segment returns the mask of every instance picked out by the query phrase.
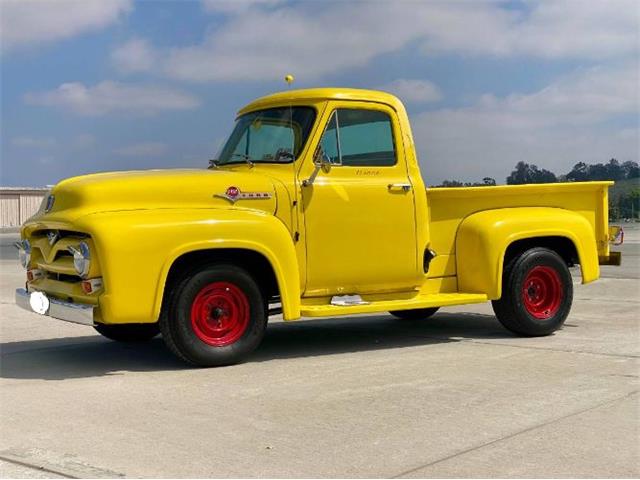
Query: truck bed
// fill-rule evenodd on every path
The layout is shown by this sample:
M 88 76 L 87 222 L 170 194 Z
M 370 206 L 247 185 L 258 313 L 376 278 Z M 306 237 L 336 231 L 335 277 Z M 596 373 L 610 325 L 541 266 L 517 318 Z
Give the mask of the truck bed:
M 460 224 L 467 216 L 476 212 L 493 209 L 517 207 L 555 207 L 573 211 L 583 216 L 594 228 L 599 256 L 609 255 L 608 246 L 608 188 L 615 182 L 607 181 L 599 182 L 582 182 L 497 186 L 491 187 L 427 188 L 426 193 L 430 212 L 429 225 L 431 240 L 431 248 L 439 255 L 432 261 L 429 271 L 429 278 L 456 276 L 455 247 L 456 233 Z

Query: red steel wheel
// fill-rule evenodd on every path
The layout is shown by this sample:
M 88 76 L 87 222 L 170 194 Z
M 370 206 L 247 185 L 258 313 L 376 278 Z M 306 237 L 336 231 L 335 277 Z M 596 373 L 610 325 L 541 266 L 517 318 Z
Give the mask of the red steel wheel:
M 531 336 L 548 335 L 562 327 L 570 311 L 573 297 L 573 285 L 570 271 L 564 259 L 555 251 L 542 247 L 533 247 L 514 257 L 504 265 L 501 298 L 492 301 L 492 306 L 497 318 L 504 327 L 518 335 Z
M 209 345 L 221 347 L 233 344 L 240 339 L 245 332 L 250 320 L 250 310 L 249 301 L 245 293 L 233 283 L 220 281 L 208 284 L 201 289 L 193 301 L 191 309 L 191 323 L 193 330 L 199 339 Z
M 563 298 L 563 291 L 561 278 L 554 268 L 547 266 L 534 266 L 527 274 L 522 285 L 522 297 L 524 306 L 528 313 L 537 319 L 545 320 L 555 315 L 559 309 Z
M 165 343 L 170 350 L 181 359 L 191 364 L 206 367 L 236 364 L 243 360 L 258 347 L 265 333 L 268 318 L 265 299 L 259 285 L 247 270 L 235 264 L 219 262 L 206 264 L 190 269 L 186 268 L 171 281 L 166 287 L 167 297 L 158 323 Z

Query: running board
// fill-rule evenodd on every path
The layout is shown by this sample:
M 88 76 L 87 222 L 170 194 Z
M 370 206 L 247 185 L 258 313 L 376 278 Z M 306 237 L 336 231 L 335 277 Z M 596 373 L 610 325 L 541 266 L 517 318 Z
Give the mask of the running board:
M 349 305 L 324 304 L 306 305 L 301 305 L 301 315 L 307 317 L 324 317 L 344 315 L 385 312 L 397 310 L 407 310 L 425 308 L 439 307 L 486 302 L 489 298 L 484 294 L 460 293 L 441 293 L 437 294 L 419 295 L 408 299 L 375 301 Z

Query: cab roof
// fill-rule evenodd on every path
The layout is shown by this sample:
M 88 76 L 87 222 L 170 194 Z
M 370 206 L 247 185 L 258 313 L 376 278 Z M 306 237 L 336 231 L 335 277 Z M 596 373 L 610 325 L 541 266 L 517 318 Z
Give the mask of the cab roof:
M 397 110 L 403 110 L 402 102 L 392 94 L 386 92 L 374 90 L 345 88 L 315 88 L 313 89 L 301 89 L 284 91 L 268 95 L 257 99 L 247 105 L 240 110 L 237 114 L 243 114 L 252 111 L 277 106 L 287 105 L 291 102 L 298 104 L 305 101 L 340 100 L 365 101 L 380 103 L 388 105 Z

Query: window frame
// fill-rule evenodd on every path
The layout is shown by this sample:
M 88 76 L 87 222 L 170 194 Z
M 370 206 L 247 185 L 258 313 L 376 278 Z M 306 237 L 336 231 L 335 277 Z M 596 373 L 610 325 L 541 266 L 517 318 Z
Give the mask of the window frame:
M 305 153 L 310 145 L 312 144 L 314 133 L 316 130 L 318 121 L 322 113 L 315 104 L 301 103 L 294 103 L 290 105 L 278 105 L 265 107 L 247 111 L 237 115 L 234 120 L 234 128 L 238 120 L 244 116 L 257 112 L 289 108 L 307 108 L 313 110 L 314 117 L 305 141 L 301 145 L 298 154 L 294 156 L 291 160 L 274 162 L 274 161 L 252 160 L 255 165 L 266 164 L 264 165 L 295 164 L 299 160 L 305 157 Z M 234 160 L 223 163 L 219 163 L 219 167 L 239 165 L 246 163 L 246 160 Z M 222 145 L 220 152 L 223 152 L 226 145 L 233 133 L 233 128 L 228 137 L 227 135 L 225 145 Z
M 351 107 L 345 106 L 338 106 L 333 109 L 328 118 L 321 135 L 318 144 L 321 148 L 324 136 L 335 114 L 336 122 L 336 143 L 338 154 L 338 163 L 331 163 L 331 167 L 336 166 L 352 168 L 387 168 L 396 167 L 398 164 L 398 148 L 395 131 L 394 116 L 384 109 L 369 108 L 365 108 L 358 106 Z M 356 110 L 372 112 L 378 112 L 382 113 L 388 117 L 393 148 L 394 162 L 393 164 L 385 165 L 374 165 L 370 164 L 366 165 L 354 165 L 344 164 L 342 160 L 342 155 L 340 135 L 339 110 Z

